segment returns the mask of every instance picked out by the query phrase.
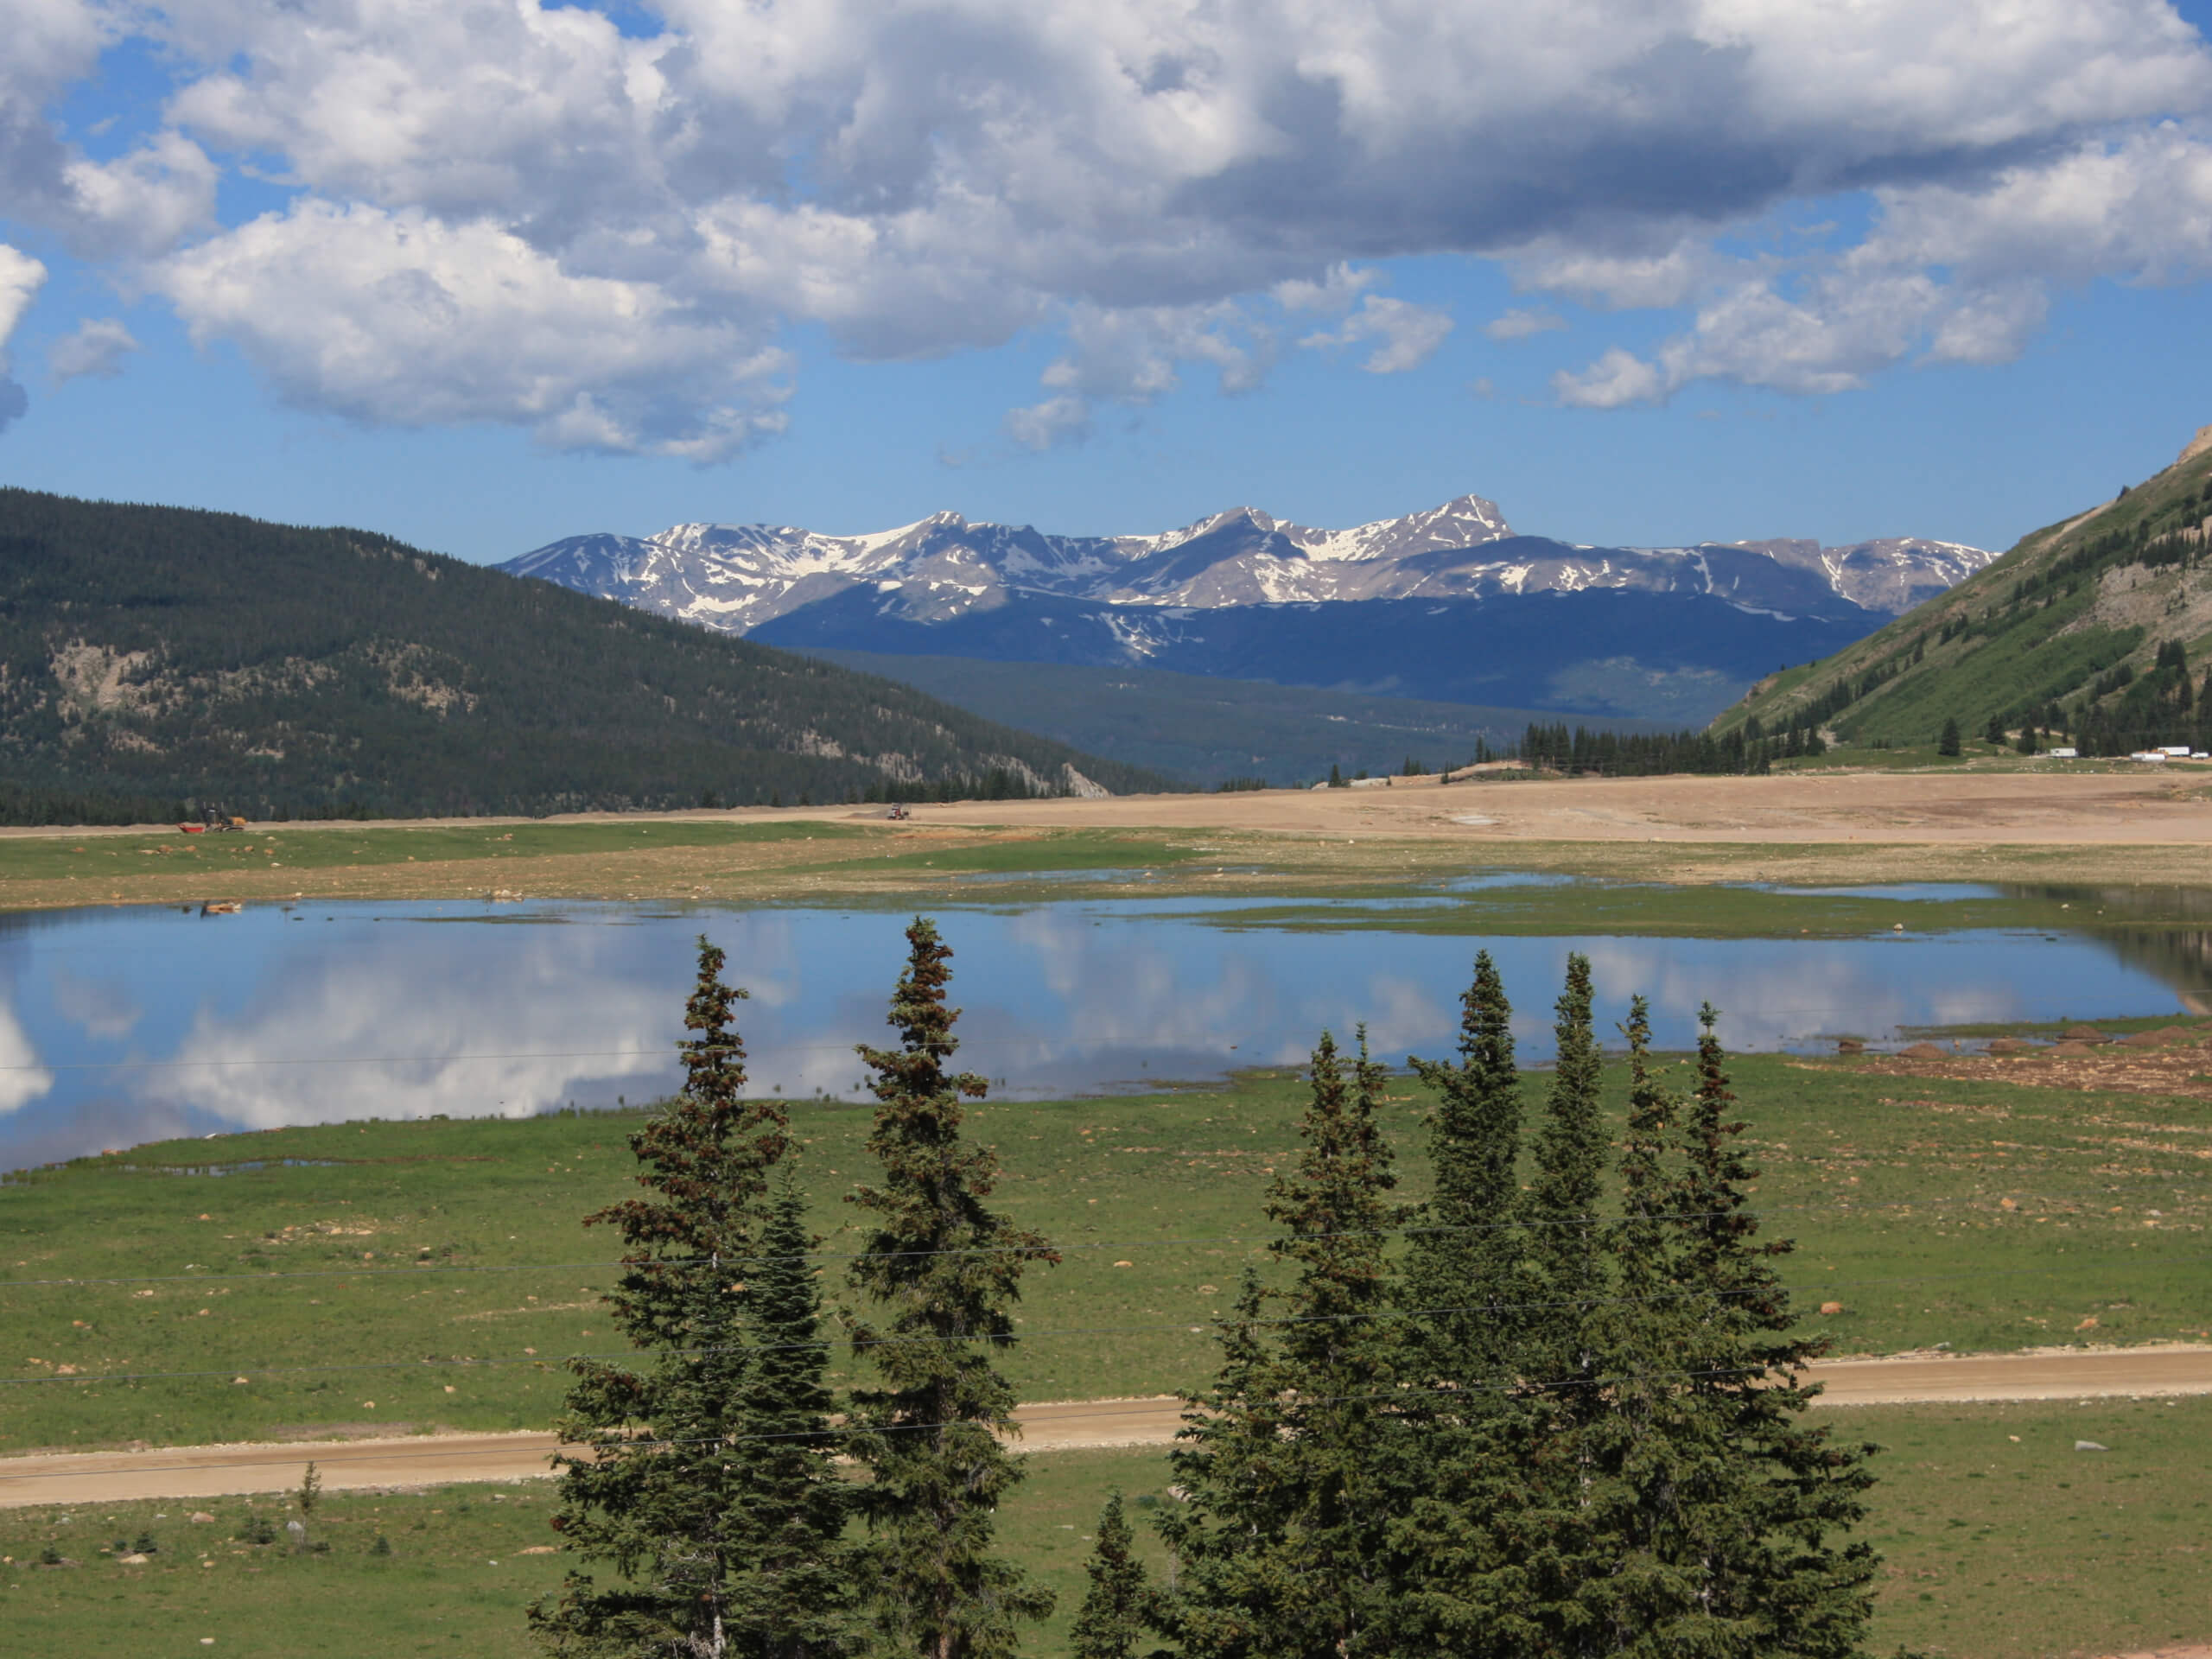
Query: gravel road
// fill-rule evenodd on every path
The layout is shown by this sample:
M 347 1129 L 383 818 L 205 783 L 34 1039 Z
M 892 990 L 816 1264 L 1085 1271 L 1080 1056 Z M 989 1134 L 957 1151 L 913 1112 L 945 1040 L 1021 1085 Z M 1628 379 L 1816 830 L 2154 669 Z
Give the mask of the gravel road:
M 512 1479 L 546 1475 L 556 1441 L 548 1433 L 522 1432 L 260 1445 L 233 1444 L 115 1452 L 48 1454 L 0 1459 L 0 1507 L 91 1504 L 152 1498 L 192 1498 L 287 1490 L 297 1484 L 305 1464 L 313 1459 L 329 1490 Z M 2057 1351 L 1992 1356 L 1916 1355 L 1827 1362 L 1813 1369 L 1828 1406 L 2212 1394 L 2212 1346 L 2177 1345 L 2109 1351 Z M 1018 1408 L 1024 1446 L 1036 1452 L 1166 1444 L 1179 1425 L 1179 1405 L 1164 1398 L 1035 1403 Z

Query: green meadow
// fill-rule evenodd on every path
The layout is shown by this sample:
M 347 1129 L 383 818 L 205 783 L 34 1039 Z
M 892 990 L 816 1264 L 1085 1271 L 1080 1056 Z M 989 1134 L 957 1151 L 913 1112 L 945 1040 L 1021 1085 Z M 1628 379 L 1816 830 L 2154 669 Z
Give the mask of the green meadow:
M 309 871 L 396 864 L 519 861 L 550 856 L 598 856 L 680 849 L 742 848 L 805 840 L 854 840 L 871 833 L 864 825 L 814 821 L 721 823 L 705 820 L 658 820 L 639 823 L 513 822 L 459 825 L 386 826 L 321 822 L 256 823 L 243 830 L 187 835 L 174 830 L 148 834 L 38 835 L 0 838 L 0 880 L 38 880 L 72 876 L 175 874 L 185 860 L 192 873 L 213 875 L 276 868 Z
M 208 1650 L 234 1659 L 374 1659 L 423 1654 L 529 1659 L 522 1609 L 558 1582 L 566 1566 L 547 1523 L 552 1489 L 540 1481 L 326 1495 L 308 1519 L 309 1550 L 295 1551 L 283 1529 L 298 1510 L 283 1496 L 0 1511 L 0 1618 L 12 1651 L 139 1659 Z M 2212 1399 L 1857 1408 L 1827 1417 L 1839 1434 L 1883 1445 L 1866 1535 L 1883 1554 L 1872 1649 L 1905 1645 L 1945 1659 L 2044 1659 L 2144 1649 L 2202 1637 L 2212 1591 L 2212 1471 L 2201 1453 L 2212 1437 Z M 1148 1449 L 1039 1455 L 999 1517 L 1002 1546 L 1058 1592 L 1053 1617 L 1023 1645 L 1038 1656 L 1065 1655 L 1096 1516 L 1109 1490 L 1123 1491 L 1146 1556 L 1165 1569 L 1146 1521 L 1172 1498 L 1165 1453 Z M 115 1546 L 156 1545 L 144 1564 L 121 1564 Z M 2077 1440 L 2099 1442 L 2106 1452 L 2075 1452 Z
M 615 1249 L 582 1218 L 628 1190 L 636 1113 L 335 1125 L 153 1145 L 10 1178 L 0 1198 L 0 1450 L 544 1426 L 563 1395 L 564 1355 L 622 1351 L 601 1304 Z M 1881 1075 L 1854 1061 L 1749 1056 L 1734 1067 L 1770 1233 L 1798 1243 L 1784 1269 L 1802 1308 L 1841 1353 L 2201 1338 L 2212 1332 L 2205 1154 L 2212 1147 L 2212 1103 Z M 1251 1071 L 1224 1085 L 1109 1098 L 981 1104 L 970 1132 L 998 1147 L 1007 1173 L 994 1202 L 1057 1242 L 1065 1259 L 1026 1278 L 1019 1344 L 1004 1363 L 1024 1399 L 1160 1395 L 1200 1382 L 1214 1363 L 1209 1325 L 1247 1264 L 1264 1262 L 1263 1192 L 1295 1149 L 1303 1085 L 1290 1071 Z M 830 1300 L 841 1297 L 855 1214 L 839 1198 L 869 1178 L 862 1105 L 793 1101 Z M 1422 1091 L 1400 1078 L 1385 1103 L 1406 1198 L 1423 1193 Z M 1529 1078 L 1532 1115 L 1546 1080 Z

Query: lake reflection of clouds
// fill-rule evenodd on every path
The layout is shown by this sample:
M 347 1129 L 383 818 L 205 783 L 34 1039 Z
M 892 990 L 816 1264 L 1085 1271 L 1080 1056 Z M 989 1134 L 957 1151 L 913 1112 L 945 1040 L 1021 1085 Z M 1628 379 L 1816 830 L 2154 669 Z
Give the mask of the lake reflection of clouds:
M 0 1007 L 0 1115 L 10 1114 L 46 1095 L 54 1083 L 54 1074 L 41 1065 L 32 1040 L 12 1011 Z
M 561 919 L 563 926 L 465 925 L 469 906 L 308 906 L 302 925 L 275 907 L 216 919 L 155 910 L 86 911 L 0 935 L 0 1169 L 168 1135 L 355 1118 L 508 1114 L 650 1098 L 671 1087 L 695 937 L 702 928 L 726 950 L 757 1089 L 852 1097 L 863 1073 L 852 1046 L 888 1039 L 885 1006 L 903 957 L 903 915 L 791 910 L 671 912 L 605 904 L 502 907 L 493 919 Z M 940 912 L 963 1013 L 961 1063 L 1017 1096 L 1050 1095 L 1301 1060 L 1324 1027 L 1347 1045 L 1362 1020 L 1378 1058 L 1449 1055 L 1478 939 L 1433 935 L 1219 928 L 1145 904 L 1082 902 Z M 1846 1031 L 1878 1038 L 1897 1026 L 2154 1011 L 2173 1003 L 2158 976 L 2093 939 L 1985 933 L 1844 941 L 1505 938 L 1488 942 L 1506 980 L 1524 1058 L 1548 1057 L 1554 1005 L 1570 950 L 1592 955 L 1601 1031 L 1610 1039 L 1636 991 L 1649 996 L 1662 1045 L 1687 1045 L 1700 1002 L 1713 1001 L 1732 1046 L 1774 1049 Z

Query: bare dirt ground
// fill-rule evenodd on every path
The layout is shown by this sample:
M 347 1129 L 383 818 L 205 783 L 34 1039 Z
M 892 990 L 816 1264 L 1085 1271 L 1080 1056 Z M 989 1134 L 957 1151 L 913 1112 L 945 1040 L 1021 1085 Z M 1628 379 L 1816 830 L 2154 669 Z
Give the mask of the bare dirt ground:
M 202 1497 L 291 1489 L 311 1458 L 331 1491 L 545 1477 L 557 1441 L 548 1433 L 520 1433 L 168 1448 L 137 1452 L 41 1455 L 0 1459 L 0 1507 Z M 1994 1356 L 1909 1355 L 1825 1362 L 1811 1369 L 1828 1406 L 2212 1394 L 2212 1346 L 2173 1345 L 2114 1350 L 2055 1350 Z M 1163 1398 L 1033 1403 L 1017 1410 L 1024 1448 L 1039 1452 L 1169 1443 L 1180 1424 L 1180 1404 Z
M 2014 1054 L 1950 1054 L 1937 1058 L 1916 1058 L 1910 1053 L 1866 1058 L 1851 1063 L 1856 1070 L 1904 1077 L 1986 1081 L 2112 1095 L 2125 1094 L 2212 1099 L 2212 1030 L 2202 1025 L 2192 1027 L 2176 1027 L 2119 1042 L 2063 1042 Z M 2161 1151 L 2212 1160 L 2212 1146 L 2162 1146 Z
M 1529 778 L 1502 773 L 1446 784 L 1435 774 L 1343 790 L 1284 790 L 916 805 L 912 823 L 1078 829 L 1150 827 L 1332 836 L 1368 824 L 1387 833 L 1483 841 L 1647 841 L 1793 844 L 1859 840 L 1901 844 L 2140 845 L 2166 842 L 2212 848 L 2212 768 L 2064 771 L 1923 772 L 1820 771 L 1757 777 L 1676 775 L 1647 779 Z M 474 818 L 418 820 L 422 828 L 473 828 L 518 823 L 777 822 L 884 819 L 884 807 L 826 806 L 640 814 L 575 814 L 543 819 Z M 152 824 L 132 829 L 0 827 L 0 837 L 79 838 L 169 828 Z M 282 826 L 289 834 L 356 832 L 356 823 L 298 821 Z
M 1331 836 L 1367 826 L 1383 833 L 1470 842 L 1645 842 L 1791 845 L 1858 841 L 1907 845 L 2136 846 L 2171 842 L 2212 849 L 2212 803 L 2205 778 L 2144 771 L 2139 772 L 2035 773 L 1820 772 L 1759 778 L 1683 776 L 1626 779 L 1559 779 L 1440 783 L 1435 778 L 1395 779 L 1389 787 L 930 806 L 915 810 L 918 822 L 976 824 L 1155 826 Z
M 1754 880 L 1834 884 L 1945 880 L 2095 885 L 2202 885 L 2212 880 L 2212 776 L 2143 768 L 2135 771 L 1838 772 L 1749 778 L 1398 779 L 1388 787 L 918 805 L 908 821 L 886 822 L 884 808 L 837 807 L 569 817 L 547 823 L 865 823 L 875 832 L 861 837 L 564 852 L 485 861 L 398 859 L 353 865 L 188 873 L 157 868 L 75 879 L 9 876 L 3 850 L 10 840 L 159 834 L 158 825 L 132 830 L 0 829 L 0 908 L 135 903 L 480 896 L 491 886 L 536 898 L 748 900 L 939 892 L 950 878 L 913 868 L 917 855 L 1071 831 L 1153 836 L 1219 858 L 1228 869 L 1161 868 L 1147 892 L 1281 892 L 1500 867 L 1681 883 Z M 290 823 L 284 837 L 359 832 L 359 825 Z M 516 819 L 429 820 L 416 827 L 493 829 Z

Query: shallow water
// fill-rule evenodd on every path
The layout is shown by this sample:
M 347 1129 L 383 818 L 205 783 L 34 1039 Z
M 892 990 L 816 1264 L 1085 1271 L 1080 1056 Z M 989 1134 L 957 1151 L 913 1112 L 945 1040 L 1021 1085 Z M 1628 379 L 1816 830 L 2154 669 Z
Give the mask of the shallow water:
M 904 917 L 883 912 L 548 902 L 497 906 L 378 902 L 251 907 L 235 916 L 132 907 L 0 917 L 0 1170 L 175 1135 L 374 1116 L 506 1114 L 652 1099 L 671 1086 L 680 1013 L 702 931 L 728 950 L 754 1082 L 765 1092 L 853 1096 L 862 1075 L 852 1046 L 885 1038 L 884 1007 L 902 958 Z M 1336 932 L 1218 925 L 1208 919 L 1270 900 L 1065 900 L 995 906 L 980 897 L 938 912 L 954 962 L 964 1064 L 1006 1095 L 1035 1096 L 1219 1076 L 1241 1065 L 1297 1063 L 1325 1026 L 1347 1039 L 1360 1021 L 1382 1058 L 1449 1052 L 1477 939 L 1370 928 Z M 1592 957 L 1605 1032 L 1639 991 L 1651 998 L 1659 1041 L 1687 1046 L 1700 1002 L 1713 1001 L 1732 1047 L 1823 1049 L 1839 1033 L 1885 1040 L 1902 1027 L 2158 1014 L 2187 1007 L 2205 984 L 2203 936 L 2174 932 L 1974 931 L 1841 940 L 1509 937 L 1488 941 L 1521 1012 L 1516 1025 L 1528 1059 L 1548 1055 L 1549 1012 L 1570 950 Z M 1408 899 L 1408 914 L 1451 899 Z

